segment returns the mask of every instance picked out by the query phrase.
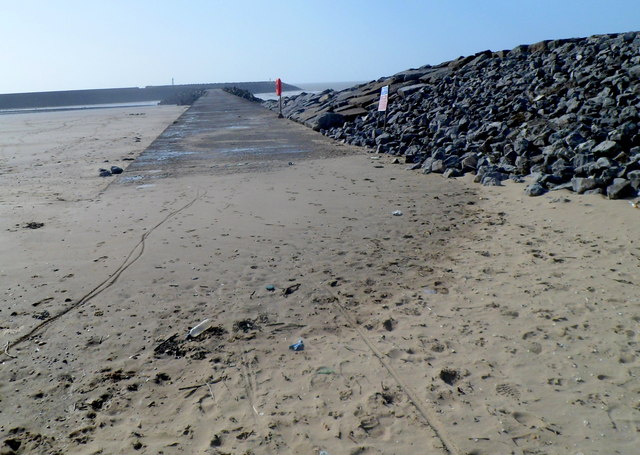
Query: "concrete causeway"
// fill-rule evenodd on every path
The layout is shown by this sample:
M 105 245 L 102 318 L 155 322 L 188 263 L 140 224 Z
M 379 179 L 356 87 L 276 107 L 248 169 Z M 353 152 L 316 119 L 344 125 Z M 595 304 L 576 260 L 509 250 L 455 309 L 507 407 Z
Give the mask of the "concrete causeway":
M 305 159 L 344 155 L 353 152 L 353 148 L 345 146 L 290 120 L 277 118 L 277 114 L 257 104 L 217 89 L 210 90 L 198 100 L 177 120 L 164 131 L 114 182 L 122 184 L 148 184 L 158 179 L 199 173 L 214 174 L 261 170 L 289 165 Z

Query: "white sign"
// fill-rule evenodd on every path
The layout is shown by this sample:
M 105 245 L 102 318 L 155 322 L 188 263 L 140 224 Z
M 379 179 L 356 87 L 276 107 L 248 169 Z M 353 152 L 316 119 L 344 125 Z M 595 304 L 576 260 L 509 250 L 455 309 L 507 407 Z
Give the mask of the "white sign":
M 388 98 L 389 86 L 387 85 L 388 86 L 383 86 L 381 89 L 381 93 L 379 102 L 378 111 L 385 111 L 387 110 Z

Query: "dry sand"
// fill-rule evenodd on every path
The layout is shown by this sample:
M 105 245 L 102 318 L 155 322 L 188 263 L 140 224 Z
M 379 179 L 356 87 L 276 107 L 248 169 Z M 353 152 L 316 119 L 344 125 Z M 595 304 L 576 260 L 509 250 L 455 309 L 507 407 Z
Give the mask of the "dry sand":
M 524 197 L 521 185 L 492 188 L 410 172 L 385 157 L 374 161 L 365 152 L 336 146 L 336 156 L 260 171 L 166 178 L 149 185 L 107 185 L 96 170 L 135 156 L 183 111 L 173 107 L 0 116 L 1 258 L 0 342 L 3 348 L 52 317 L 59 316 L 0 357 L 0 453 L 75 454 L 274 454 L 464 454 L 637 454 L 640 417 L 638 338 L 640 318 L 638 223 L 640 213 L 625 202 L 559 192 L 538 198 Z M 194 340 L 185 340 L 186 331 L 207 317 L 212 327 Z M 300 338 L 305 342 L 304 352 L 287 349 Z M 25 228 L 28 222 L 45 223 L 38 229 Z

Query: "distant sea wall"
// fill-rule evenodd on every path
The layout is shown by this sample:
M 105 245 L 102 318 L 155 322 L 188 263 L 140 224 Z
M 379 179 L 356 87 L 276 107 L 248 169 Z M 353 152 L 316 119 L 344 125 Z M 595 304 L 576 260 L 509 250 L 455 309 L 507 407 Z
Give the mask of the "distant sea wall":
M 162 100 L 181 100 L 182 94 L 202 90 L 230 87 L 236 87 L 252 93 L 263 93 L 275 90 L 275 83 L 271 81 L 264 81 L 260 82 L 246 82 L 224 83 L 193 84 L 138 87 L 82 90 L 40 92 L 9 94 L 0 94 L 0 109 L 22 109 L 82 105 L 140 102 Z M 283 91 L 300 90 L 297 86 L 283 83 Z

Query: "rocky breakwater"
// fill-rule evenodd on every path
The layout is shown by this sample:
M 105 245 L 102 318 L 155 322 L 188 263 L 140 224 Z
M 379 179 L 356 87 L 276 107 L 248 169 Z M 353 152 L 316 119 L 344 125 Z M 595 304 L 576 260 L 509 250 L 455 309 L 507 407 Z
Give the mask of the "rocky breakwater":
M 546 41 L 498 52 L 486 51 L 435 66 L 428 65 L 338 92 L 326 91 L 319 94 L 304 94 L 283 100 L 283 115 L 346 143 L 373 148 L 378 151 L 400 156 L 415 169 L 455 178 L 469 172 L 476 174 L 475 180 L 485 185 L 497 185 L 509 178 L 517 180 L 529 175 L 526 192 L 534 197 L 550 190 L 566 189 L 580 193 L 604 194 L 612 199 L 636 196 L 640 189 L 640 32 L 632 32 L 583 38 Z M 385 128 L 377 106 L 380 88 L 389 84 L 390 99 Z M 264 104 L 277 110 L 277 102 Z
M 231 94 L 250 101 L 258 103 L 262 103 L 263 100 L 254 96 L 250 91 L 246 90 L 234 86 L 232 87 L 226 87 L 221 90 Z

